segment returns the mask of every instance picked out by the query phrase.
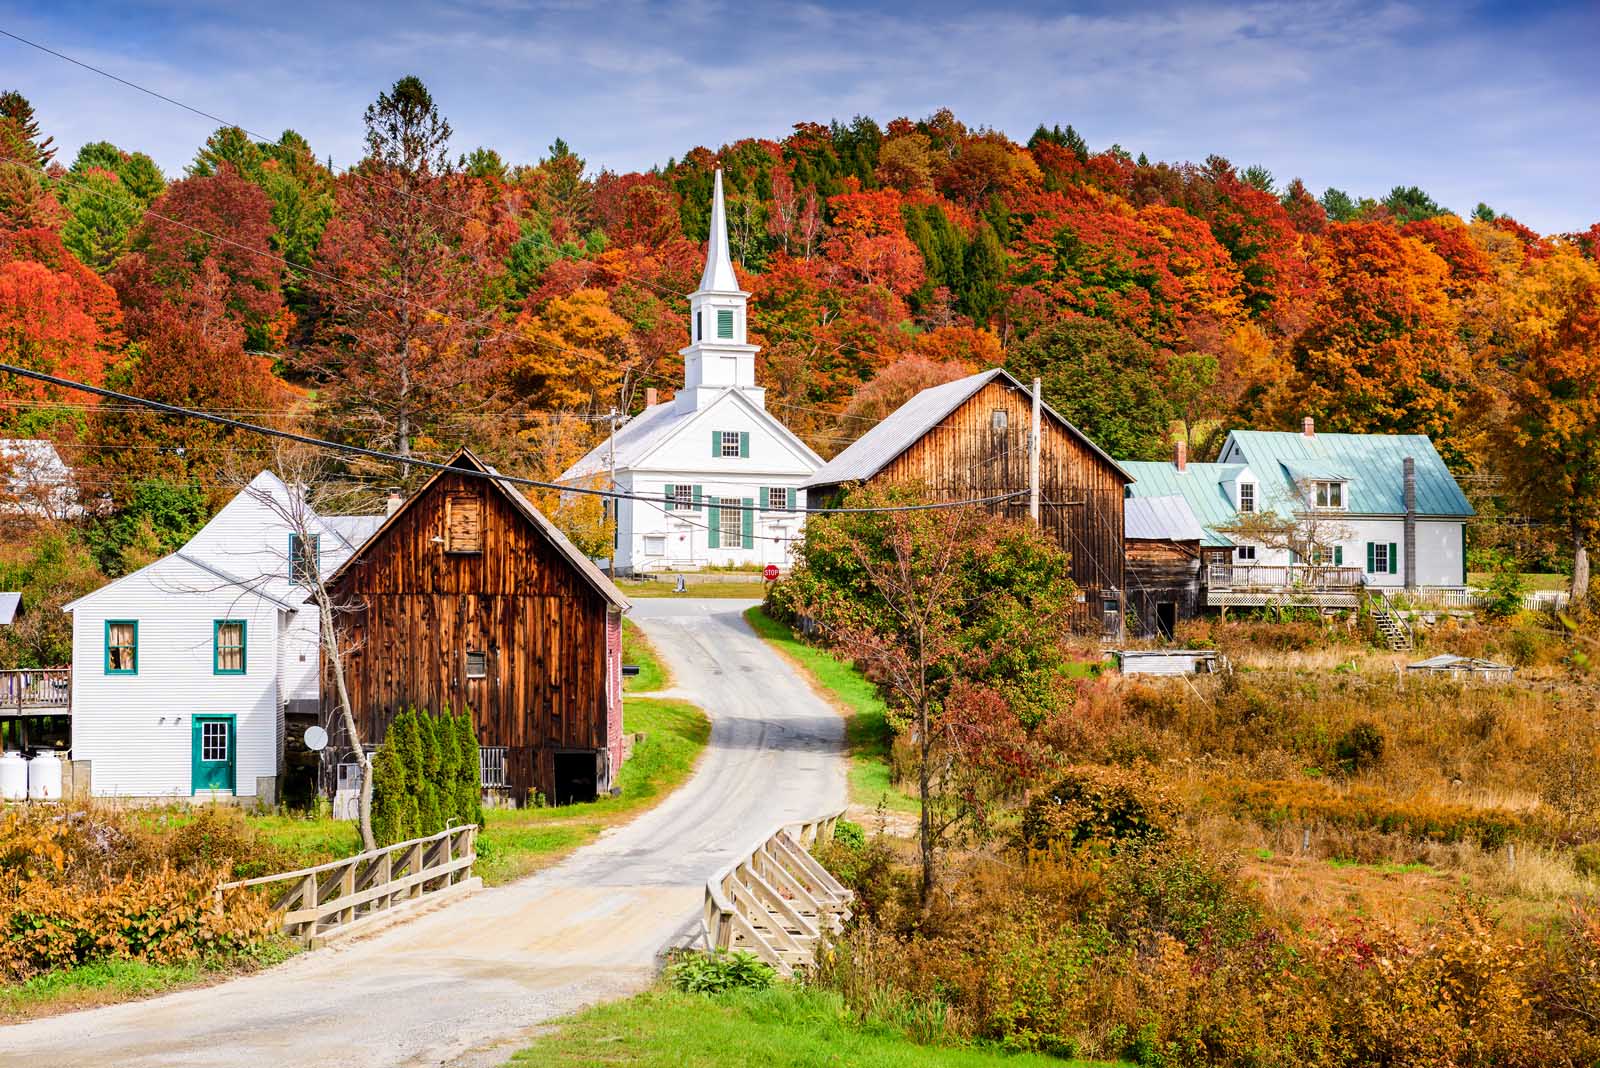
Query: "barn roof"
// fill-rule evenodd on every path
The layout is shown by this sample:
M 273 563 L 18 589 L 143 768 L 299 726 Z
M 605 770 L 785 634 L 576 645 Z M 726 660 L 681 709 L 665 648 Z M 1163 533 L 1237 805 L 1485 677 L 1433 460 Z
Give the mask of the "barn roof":
M 631 603 L 616 585 L 513 485 L 497 477 L 481 479 L 505 498 L 510 504 L 536 527 L 591 587 L 613 606 L 625 611 L 631 607 Z M 499 475 L 498 471 L 483 462 L 470 450 L 463 447 L 416 492 L 375 528 L 355 551 L 327 578 L 326 583 L 332 585 L 407 511 L 449 470 L 478 471 L 488 475 Z
M 817 471 L 801 488 L 838 484 L 865 480 L 874 476 L 942 422 L 964 403 L 993 381 L 999 381 L 1015 389 L 1028 392 L 1024 384 L 1003 368 L 996 367 L 976 374 L 922 390 Z M 1117 472 L 1126 476 L 1126 471 L 1091 440 L 1051 407 L 1044 404 L 1044 410 Z
M 1184 497 L 1180 495 L 1128 498 L 1124 506 L 1125 538 L 1146 540 L 1183 541 L 1201 541 L 1205 539 L 1205 531 Z
M 1231 547 L 1233 543 L 1222 530 L 1237 521 L 1237 514 L 1224 483 L 1244 469 L 1238 464 L 1190 463 L 1181 472 L 1171 462 L 1127 461 L 1123 465 L 1135 480 L 1128 490 L 1129 499 L 1124 506 L 1129 510 L 1137 499 L 1181 497 L 1202 529 L 1202 545 L 1209 547 Z

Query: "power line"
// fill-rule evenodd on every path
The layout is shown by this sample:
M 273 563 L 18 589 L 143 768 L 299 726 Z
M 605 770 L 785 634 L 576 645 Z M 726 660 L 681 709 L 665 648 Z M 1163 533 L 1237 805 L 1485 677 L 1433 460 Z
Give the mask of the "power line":
M 6 373 L 143 407 L 170 415 L 200 420 L 233 429 L 396 465 L 409 465 L 436 471 L 454 471 L 465 476 L 538 489 L 621 500 L 636 500 L 654 503 L 658 498 L 640 494 L 562 484 L 502 474 L 498 472 L 454 468 L 447 464 L 331 441 L 276 428 L 263 426 L 84 383 L 7 363 L 0 363 L 0 373 Z M 1021 496 L 1019 491 L 977 499 L 919 504 L 867 507 L 799 508 L 794 507 L 770 508 L 766 511 L 796 514 L 840 514 L 930 511 L 989 504 Z M 758 506 L 745 506 L 741 503 L 731 508 L 752 512 L 761 511 Z

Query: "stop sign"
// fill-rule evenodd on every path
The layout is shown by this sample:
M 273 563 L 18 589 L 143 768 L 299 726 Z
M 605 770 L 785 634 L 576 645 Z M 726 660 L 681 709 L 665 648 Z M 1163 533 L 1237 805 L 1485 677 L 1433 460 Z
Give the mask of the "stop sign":
M 766 581 L 771 582 L 775 582 L 779 577 L 779 569 L 777 565 L 768 563 L 763 570 L 763 576 Z

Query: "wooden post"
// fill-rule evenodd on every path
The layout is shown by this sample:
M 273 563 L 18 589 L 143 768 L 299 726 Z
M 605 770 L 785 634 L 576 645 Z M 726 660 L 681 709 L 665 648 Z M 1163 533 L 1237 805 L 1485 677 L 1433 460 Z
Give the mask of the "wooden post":
M 354 894 L 356 863 L 352 861 L 346 865 L 341 873 L 339 881 L 339 897 L 344 897 Z M 340 911 L 340 922 L 348 923 L 354 920 L 355 912 L 353 906 Z
M 386 888 L 392 881 L 392 851 L 385 851 L 379 859 L 377 881 L 378 885 Z M 387 894 L 380 898 L 374 900 L 374 910 L 386 908 L 392 904 L 392 894 Z
M 1040 503 L 1041 425 L 1041 378 L 1035 377 L 1032 384 L 1032 398 L 1029 449 L 1030 477 L 1030 497 L 1029 512 L 1032 522 L 1037 526 L 1040 521 Z

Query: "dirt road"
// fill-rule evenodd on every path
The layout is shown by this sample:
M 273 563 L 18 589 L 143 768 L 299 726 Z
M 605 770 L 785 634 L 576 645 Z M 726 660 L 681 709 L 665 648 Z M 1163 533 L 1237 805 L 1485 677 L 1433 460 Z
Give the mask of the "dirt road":
M 595 1001 L 627 995 L 650 984 L 659 950 L 696 928 L 705 878 L 780 822 L 812 816 L 845 803 L 842 721 L 742 622 L 746 601 L 641 599 L 631 614 L 661 650 L 675 677 L 673 694 L 702 706 L 714 721 L 709 747 L 693 778 L 658 807 L 579 851 L 558 866 L 510 886 L 491 889 L 367 939 L 305 955 L 267 972 L 204 989 L 0 1028 L 0 1064 L 42 1068 L 185 1068 L 189 1066 L 297 1068 L 500 1064 L 538 1023 Z

